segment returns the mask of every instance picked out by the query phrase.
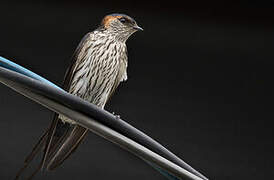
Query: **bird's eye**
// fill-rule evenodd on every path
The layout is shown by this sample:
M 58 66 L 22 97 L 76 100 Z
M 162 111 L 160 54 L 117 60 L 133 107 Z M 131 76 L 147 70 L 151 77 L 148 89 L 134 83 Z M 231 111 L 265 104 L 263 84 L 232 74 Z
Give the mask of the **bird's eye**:
M 126 19 L 125 18 L 121 18 L 119 19 L 121 23 L 125 23 L 126 21 Z

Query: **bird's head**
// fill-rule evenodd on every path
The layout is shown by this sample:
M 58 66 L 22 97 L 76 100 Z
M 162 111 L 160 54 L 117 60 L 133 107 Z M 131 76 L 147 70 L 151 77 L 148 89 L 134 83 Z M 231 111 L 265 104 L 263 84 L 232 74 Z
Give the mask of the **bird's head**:
M 141 30 L 143 30 L 142 28 L 138 26 L 135 20 L 127 15 L 123 14 L 111 14 L 104 17 L 101 23 L 101 25 L 106 31 L 112 35 L 117 39 L 125 42 L 134 32 Z

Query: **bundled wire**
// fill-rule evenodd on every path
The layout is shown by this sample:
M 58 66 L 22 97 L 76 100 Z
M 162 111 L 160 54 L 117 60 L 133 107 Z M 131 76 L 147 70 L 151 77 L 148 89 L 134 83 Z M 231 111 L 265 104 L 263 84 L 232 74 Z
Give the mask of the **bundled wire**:
M 76 121 L 80 125 L 131 152 L 147 162 L 169 179 L 176 179 L 207 180 L 207 178 L 186 163 L 153 139 L 116 116 L 106 111 L 101 109 L 94 105 L 76 96 L 69 94 L 53 83 L 27 69 L 0 56 L 0 82 L 11 88 L 19 93 L 56 112 Z

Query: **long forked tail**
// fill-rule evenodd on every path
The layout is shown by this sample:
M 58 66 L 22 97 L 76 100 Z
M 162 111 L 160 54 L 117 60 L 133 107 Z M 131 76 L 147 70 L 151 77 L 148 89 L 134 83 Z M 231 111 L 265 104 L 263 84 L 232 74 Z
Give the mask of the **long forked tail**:
M 50 126 L 42 136 L 33 148 L 31 152 L 26 158 L 23 166 L 18 172 L 16 175 L 15 180 L 18 180 L 21 175 L 30 164 L 31 162 L 38 153 L 39 153 L 43 148 L 44 152 L 42 159 L 40 163 L 36 169 L 31 175 L 31 176 L 26 179 L 32 179 L 33 176 L 42 169 L 44 165 L 47 158 L 48 150 L 49 152 L 50 148 L 56 129 L 56 127 L 58 123 L 57 115 L 55 113 L 54 118 Z
M 15 180 L 18 180 L 20 176 L 29 165 L 37 153 L 42 149 L 46 142 L 49 130 L 48 128 L 40 138 L 36 145 L 33 148 L 31 152 L 26 158 L 24 162 L 24 166 L 18 171 L 16 175 Z
M 60 125 L 60 123 L 57 117 L 57 115 L 55 112 L 53 120 L 48 131 L 45 143 L 43 156 L 41 161 L 40 163 L 33 173 L 26 179 L 28 180 L 32 179 L 40 170 L 44 168 L 46 161 L 48 158 L 48 154 L 50 151 L 53 144 L 54 146 L 57 140 L 58 142 L 58 138 L 54 138 L 56 131 L 56 129 L 59 122 Z
M 64 124 L 62 121 L 57 118 L 57 115 L 55 115 L 54 119 L 51 124 L 51 125 L 42 136 L 34 147 L 32 151 L 26 158 L 24 162 L 24 166 L 20 169 L 16 175 L 15 180 L 18 180 L 21 175 L 24 171 L 30 164 L 38 152 L 39 153 L 43 148 L 44 153 L 42 159 L 40 163 L 32 174 L 26 179 L 32 179 L 40 170 L 45 168 L 48 170 L 52 170 L 61 165 L 77 148 L 84 138 L 88 131 L 87 129 L 77 125 L 71 125 L 67 123 Z

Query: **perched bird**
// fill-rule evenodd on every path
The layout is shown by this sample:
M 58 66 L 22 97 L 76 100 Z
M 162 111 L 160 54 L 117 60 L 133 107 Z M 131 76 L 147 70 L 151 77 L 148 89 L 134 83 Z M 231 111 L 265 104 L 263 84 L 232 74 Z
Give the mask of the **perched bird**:
M 95 30 L 86 34 L 76 49 L 72 57 L 72 62 L 69 67 L 64 78 L 63 89 L 74 95 L 78 96 L 94 104 L 103 109 L 106 103 L 109 99 L 116 89 L 120 82 L 127 80 L 127 67 L 128 65 L 126 41 L 133 33 L 143 29 L 139 27 L 134 19 L 124 14 L 111 14 L 104 17 L 99 27 Z M 55 113 L 49 128 L 48 128 L 25 160 L 24 165 L 17 174 L 15 179 L 18 179 L 26 167 L 27 167 L 38 152 L 43 151 L 43 156 L 40 164 L 29 178 L 30 180 L 39 170 L 43 169 L 52 170 L 61 165 L 63 161 L 67 159 L 76 149 L 83 140 L 88 131 L 87 129 L 76 124 L 73 120 L 61 115 Z

